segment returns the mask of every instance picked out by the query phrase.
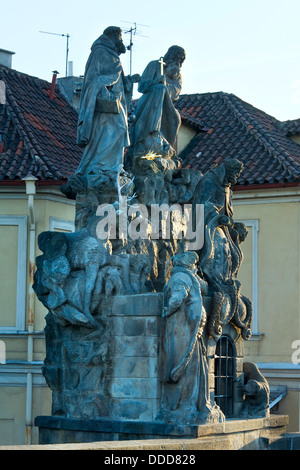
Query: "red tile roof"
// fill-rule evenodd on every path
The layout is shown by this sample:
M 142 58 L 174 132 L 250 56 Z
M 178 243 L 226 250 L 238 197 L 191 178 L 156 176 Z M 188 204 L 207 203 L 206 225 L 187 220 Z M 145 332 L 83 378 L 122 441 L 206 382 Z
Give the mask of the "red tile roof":
M 0 180 L 19 180 L 30 174 L 41 180 L 65 180 L 76 170 L 83 152 L 76 144 L 76 134 L 78 114 L 60 92 L 56 86 L 53 100 L 49 99 L 51 83 L 10 69 L 0 68 L 0 80 L 5 83 L 6 99 L 5 104 L 0 104 Z
M 300 119 L 283 123 L 243 101 L 234 95 L 221 92 L 213 93 L 181 95 L 175 104 L 181 115 L 183 123 L 193 127 L 198 132 L 181 154 L 183 166 L 199 170 L 204 173 L 227 158 L 237 158 L 244 163 L 244 170 L 238 182 L 239 185 L 252 185 L 270 183 L 292 183 L 299 182 L 300 163 L 300 147 L 287 136 L 297 134 L 300 129 Z M 49 97 L 51 83 L 10 69 L 0 68 L 0 80 L 5 83 L 6 93 L 6 104 L 0 104 L 0 181 L 20 180 L 30 174 L 43 181 L 64 181 L 74 173 L 81 159 L 82 151 L 76 144 L 76 135 L 78 114 L 56 87 L 53 101 Z
M 212 93 L 181 95 L 175 105 L 181 115 L 183 124 L 191 125 L 199 131 L 183 151 L 180 156 L 184 167 L 191 167 L 204 173 L 214 166 L 229 158 L 236 158 L 244 163 L 244 169 L 238 181 L 238 185 L 246 185 L 286 183 L 294 183 L 299 182 L 300 168 L 300 145 L 288 138 L 289 131 L 295 134 L 296 123 L 299 127 L 300 120 L 294 121 L 292 129 L 287 123 L 282 123 L 271 116 L 243 101 L 234 95 L 221 92 Z

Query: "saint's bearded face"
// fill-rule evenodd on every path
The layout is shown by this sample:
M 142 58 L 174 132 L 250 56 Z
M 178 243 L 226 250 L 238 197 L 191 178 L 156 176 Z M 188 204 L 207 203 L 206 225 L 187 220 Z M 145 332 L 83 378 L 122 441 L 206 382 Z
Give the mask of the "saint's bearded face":
M 115 48 L 118 54 L 119 55 L 126 52 L 126 48 L 123 42 L 121 33 L 116 37 L 115 38 Z
M 180 70 L 185 57 L 181 52 L 176 53 L 178 54 L 173 54 L 166 58 L 165 57 L 166 67 L 166 72 L 167 76 L 173 80 L 178 79 L 180 75 Z

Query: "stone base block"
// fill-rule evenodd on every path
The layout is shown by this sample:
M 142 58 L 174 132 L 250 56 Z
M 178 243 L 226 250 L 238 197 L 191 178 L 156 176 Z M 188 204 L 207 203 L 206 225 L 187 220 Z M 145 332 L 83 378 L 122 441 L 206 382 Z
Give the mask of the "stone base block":
M 260 449 L 269 435 L 274 439 L 285 432 L 289 417 L 272 415 L 268 418 L 240 420 L 227 420 L 223 423 L 190 426 L 184 425 L 175 425 L 158 422 L 144 422 L 114 421 L 102 419 L 86 420 L 65 418 L 52 416 L 40 416 L 36 418 L 35 425 L 39 427 L 39 445 L 76 443 L 103 442 L 145 440 L 170 440 L 181 439 L 186 442 L 192 439 L 194 443 L 197 442 L 197 448 L 201 449 L 201 439 L 206 446 L 209 441 L 215 443 L 219 440 L 223 442 L 225 438 L 227 449 Z M 114 448 L 112 443 L 109 448 Z

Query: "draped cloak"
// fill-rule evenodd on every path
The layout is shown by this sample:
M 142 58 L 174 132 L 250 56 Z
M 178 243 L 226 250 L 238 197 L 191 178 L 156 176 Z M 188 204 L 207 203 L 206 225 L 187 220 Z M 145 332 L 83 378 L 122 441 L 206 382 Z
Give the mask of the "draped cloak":
M 161 78 L 160 65 L 158 61 L 154 60 L 149 63 L 142 74 L 138 87 L 138 91 L 143 94 L 139 99 L 135 112 L 136 118 L 132 128 L 130 136 L 133 147 L 139 142 L 143 141 L 148 135 L 158 131 L 173 148 L 175 145 L 176 137 L 180 126 L 181 120 L 179 113 L 175 108 L 172 101 L 178 99 L 182 87 L 181 80 L 181 76 L 173 80 L 166 76 L 166 85 L 158 82 Z
M 114 49 L 114 44 L 108 36 L 103 34 L 92 45 L 91 52 L 86 65 L 84 80 L 82 89 L 77 131 L 77 144 L 84 147 L 82 159 L 75 173 L 82 175 L 91 174 L 98 174 L 104 168 L 119 168 L 123 163 L 124 147 L 129 146 L 129 141 L 127 121 L 127 104 L 131 97 L 132 89 L 132 83 L 130 79 L 125 77 L 118 53 Z M 97 103 L 98 98 L 113 100 L 120 97 L 119 112 L 98 112 Z
M 206 319 L 206 313 L 203 306 L 200 283 L 197 277 L 187 269 L 176 267 L 172 270 L 170 279 L 164 290 L 165 315 L 162 319 L 160 355 L 160 379 L 163 383 L 162 392 L 162 409 L 166 412 L 171 411 L 188 412 L 189 418 L 203 410 L 209 401 L 208 390 L 208 370 L 202 335 Z M 179 304 L 172 308 L 172 299 Z

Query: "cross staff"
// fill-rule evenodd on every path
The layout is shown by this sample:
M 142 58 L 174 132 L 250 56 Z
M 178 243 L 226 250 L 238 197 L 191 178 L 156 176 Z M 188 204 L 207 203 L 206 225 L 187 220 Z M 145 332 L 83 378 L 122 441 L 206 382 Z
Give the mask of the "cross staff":
M 164 73 L 164 65 L 165 65 L 167 64 L 163 61 L 163 57 L 162 56 L 158 62 L 161 66 L 161 75 L 165 74 Z

